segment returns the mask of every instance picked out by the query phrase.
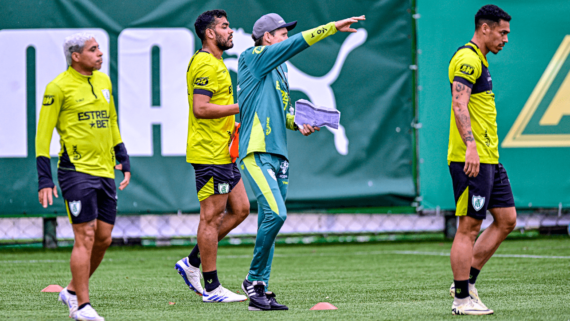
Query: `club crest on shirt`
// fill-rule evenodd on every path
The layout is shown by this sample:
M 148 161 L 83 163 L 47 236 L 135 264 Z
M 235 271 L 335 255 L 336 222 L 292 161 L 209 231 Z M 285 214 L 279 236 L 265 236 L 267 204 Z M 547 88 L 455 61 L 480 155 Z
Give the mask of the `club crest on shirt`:
M 485 203 L 485 197 L 484 197 L 473 195 L 472 200 L 472 204 L 475 211 L 478 211 L 482 209 Z
M 219 183 L 218 186 L 218 190 L 219 194 L 225 194 L 229 193 L 230 188 L 228 183 Z
M 110 103 L 111 95 L 110 96 L 110 91 L 107 89 L 102 89 L 102 92 L 104 97 L 108 103 Z
M 81 207 L 81 202 L 80 200 L 78 201 L 74 201 L 68 202 L 69 209 L 72 215 L 76 217 L 78 216 L 81 211 L 82 205 Z

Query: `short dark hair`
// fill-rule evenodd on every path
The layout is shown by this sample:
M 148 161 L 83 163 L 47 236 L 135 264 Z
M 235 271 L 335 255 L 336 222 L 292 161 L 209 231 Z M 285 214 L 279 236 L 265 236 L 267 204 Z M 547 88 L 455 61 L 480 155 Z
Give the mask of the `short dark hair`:
M 262 36 L 257 39 L 256 40 L 252 34 L 252 38 L 254 41 L 254 46 L 262 46 L 263 39 L 264 33 Z M 273 36 L 274 36 L 277 29 L 275 30 L 268 32 Z
M 227 20 L 227 15 L 225 11 L 217 9 L 213 10 L 207 11 L 201 14 L 197 19 L 194 25 L 195 26 L 195 30 L 199 38 L 200 38 L 203 43 L 205 39 L 205 33 L 206 29 L 212 28 L 216 22 L 216 18 L 220 18 L 225 17 Z
M 499 23 L 501 19 L 507 22 L 511 21 L 511 16 L 499 7 L 495 5 L 485 5 L 479 9 L 475 16 L 475 28 L 477 29 L 481 27 L 485 23 L 492 27 L 493 24 Z

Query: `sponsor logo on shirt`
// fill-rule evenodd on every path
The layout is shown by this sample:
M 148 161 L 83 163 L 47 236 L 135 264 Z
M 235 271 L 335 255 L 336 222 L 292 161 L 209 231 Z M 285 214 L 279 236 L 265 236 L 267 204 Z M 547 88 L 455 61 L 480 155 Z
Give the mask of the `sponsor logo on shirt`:
M 52 95 L 44 95 L 43 104 L 44 106 L 48 106 L 53 104 L 54 102 L 54 96 Z
M 195 80 L 194 84 L 198 86 L 204 86 L 208 85 L 209 81 L 209 77 L 199 77 Z
M 473 75 L 474 71 L 474 67 L 471 66 L 467 64 L 462 64 L 460 67 L 460 72 L 467 75 Z
M 266 135 L 269 135 L 271 132 L 270 121 L 270 117 L 267 117 L 266 124 Z
M 78 151 L 77 149 L 78 149 L 77 145 L 73 145 L 73 153 L 72 151 L 73 160 L 77 161 L 77 160 L 81 159 L 82 156 L 81 155 Z
M 106 110 L 103 110 L 99 111 L 92 111 L 82 112 L 78 113 L 78 120 L 81 121 L 87 120 L 91 120 L 91 128 L 108 128 L 109 126 L 109 120 L 110 116 Z
M 265 48 L 265 46 L 257 46 L 259 47 L 255 47 L 253 50 L 253 53 L 256 54 L 260 54 Z

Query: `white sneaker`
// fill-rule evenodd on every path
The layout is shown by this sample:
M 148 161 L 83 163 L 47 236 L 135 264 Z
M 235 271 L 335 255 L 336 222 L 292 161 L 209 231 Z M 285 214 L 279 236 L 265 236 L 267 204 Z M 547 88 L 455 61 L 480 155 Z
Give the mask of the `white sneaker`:
M 478 304 L 475 304 L 471 298 L 468 297 L 463 299 L 459 299 L 455 298 L 452 307 L 452 315 L 489 315 L 495 313 L 489 309 Z
M 473 300 L 474 304 L 477 304 L 486 309 L 489 309 L 482 302 L 479 296 L 478 297 L 478 292 L 474 285 L 474 284 L 469 283 L 469 294 L 471 299 Z M 450 288 L 450 294 L 454 299 L 455 297 L 455 286 L 453 282 Z
M 104 321 L 105 319 L 97 314 L 97 312 L 93 309 L 91 305 L 86 306 L 80 310 L 78 310 L 76 315 L 75 320 L 96 321 Z
M 232 292 L 220 285 L 214 290 L 210 292 L 204 291 L 202 299 L 203 301 L 208 303 L 217 302 L 225 303 L 234 302 L 241 302 L 247 300 L 247 297 L 244 295 L 240 295 Z
M 201 284 L 200 279 L 202 278 L 202 274 L 200 273 L 200 269 L 193 266 L 188 262 L 188 258 L 186 257 L 176 262 L 175 268 L 184 280 L 189 289 L 193 291 L 202 297 L 204 290 Z
M 77 302 L 77 296 L 71 294 L 67 291 L 67 287 L 60 291 L 58 298 L 58 301 L 65 305 L 69 308 L 69 317 L 71 318 L 75 318 L 75 313 L 76 315 L 78 305 Z

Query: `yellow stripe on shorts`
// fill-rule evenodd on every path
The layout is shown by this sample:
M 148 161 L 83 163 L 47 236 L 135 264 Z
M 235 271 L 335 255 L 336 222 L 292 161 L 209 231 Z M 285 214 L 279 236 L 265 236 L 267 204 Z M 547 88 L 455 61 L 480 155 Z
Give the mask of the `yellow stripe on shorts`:
M 469 187 L 467 186 L 463 193 L 461 195 L 456 205 L 456 216 L 467 216 L 469 197 Z
M 65 200 L 65 205 L 69 220 L 71 224 L 73 224 L 71 214 L 69 208 L 68 202 L 69 201 Z
M 198 198 L 200 202 L 208 198 L 209 196 L 214 195 L 214 186 L 213 175 L 208 182 L 202 187 L 198 193 Z
M 255 160 L 255 154 L 250 152 L 242 161 L 245 166 L 246 166 L 247 170 L 254 180 L 260 190 L 266 199 L 272 211 L 279 215 L 279 210 L 275 198 L 271 189 L 265 177 L 261 168 L 257 164 Z

